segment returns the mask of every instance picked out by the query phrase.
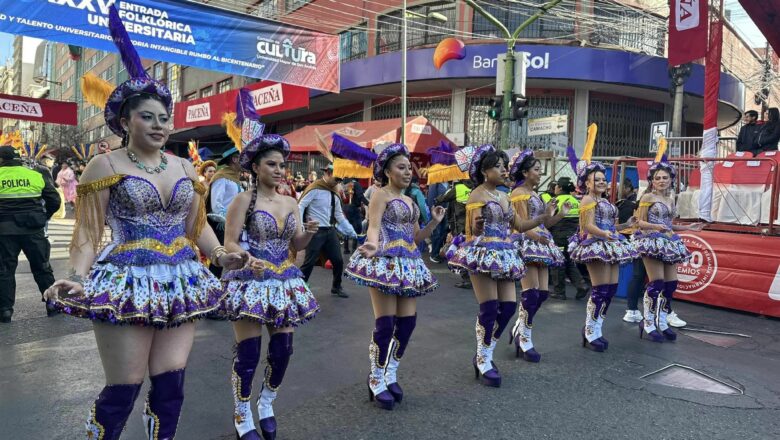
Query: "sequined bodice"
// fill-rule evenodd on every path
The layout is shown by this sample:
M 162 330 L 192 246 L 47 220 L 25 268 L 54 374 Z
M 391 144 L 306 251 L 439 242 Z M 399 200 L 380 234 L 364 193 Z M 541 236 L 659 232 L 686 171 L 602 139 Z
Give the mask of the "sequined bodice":
M 648 210 L 648 222 L 654 224 L 662 224 L 667 226 L 671 231 L 672 225 L 673 213 L 665 203 L 659 202 L 654 202 Z
M 483 236 L 492 238 L 505 239 L 509 236 L 509 226 L 512 222 L 514 214 L 510 203 L 505 212 L 500 203 L 491 201 L 485 204 L 482 209 L 482 216 L 484 220 L 484 231 Z
M 297 226 L 297 222 L 294 213 L 289 213 L 282 225 L 278 225 L 275 217 L 266 211 L 258 210 L 251 214 L 247 227 L 249 251 L 252 256 L 275 265 L 279 265 L 290 257 L 291 253 L 290 248 L 290 243 L 294 236 Z
M 615 231 L 615 222 L 618 212 L 617 208 L 606 199 L 599 199 L 594 209 L 595 214 L 594 219 L 596 226 L 603 230 Z
M 382 217 L 379 236 L 380 250 L 380 254 L 386 256 L 392 256 L 416 258 L 420 256 L 419 250 L 414 241 L 414 229 L 420 214 L 416 204 L 409 205 L 403 199 L 393 199 L 388 202 Z
M 134 265 L 163 264 L 173 264 L 196 256 L 195 252 L 186 236 L 186 221 L 195 193 L 192 181 L 186 177 L 179 179 L 174 185 L 169 201 L 165 204 L 156 187 L 148 180 L 138 176 L 126 175 L 110 190 L 106 221 L 112 231 L 112 243 L 103 253 L 110 252 L 105 259 L 114 263 Z
M 545 210 L 545 204 L 541 198 L 535 193 L 532 193 L 528 201 L 528 209 L 529 219 L 532 219 L 543 214 Z M 546 230 L 545 224 L 541 224 L 535 229 Z

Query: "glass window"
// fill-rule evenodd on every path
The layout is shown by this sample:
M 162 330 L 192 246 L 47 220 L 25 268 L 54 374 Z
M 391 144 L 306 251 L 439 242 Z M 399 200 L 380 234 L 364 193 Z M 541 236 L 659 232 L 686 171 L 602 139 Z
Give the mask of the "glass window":
M 360 26 L 343 32 L 340 35 L 340 60 L 343 62 L 355 59 L 365 58 L 367 55 L 367 32 L 364 27 L 365 23 Z
M 285 12 L 289 13 L 309 3 L 313 0 L 285 0 Z
M 176 64 L 168 63 L 168 86 L 171 93 L 173 102 L 178 102 L 181 96 L 180 87 L 181 66 Z
M 154 65 L 154 79 L 161 81 L 163 80 L 164 76 L 164 63 L 160 62 Z
M 407 8 L 408 12 L 407 19 L 407 47 L 410 48 L 438 43 L 453 33 L 456 25 L 456 8 L 454 2 L 444 2 Z M 400 50 L 402 29 L 401 11 L 397 10 L 391 13 L 377 18 L 377 53 L 382 53 Z M 441 14 L 447 17 L 447 22 L 441 22 L 429 17 L 434 13 Z
M 541 38 L 574 39 L 574 25 L 575 1 L 560 3 L 547 14 L 532 23 L 520 33 L 519 38 Z M 525 0 L 521 3 L 511 3 L 501 0 L 484 0 L 479 2 L 484 9 L 502 22 L 511 32 L 526 20 L 536 13 L 548 0 Z M 504 38 L 495 25 L 479 14 L 474 11 L 473 20 L 473 30 L 475 34 L 500 38 Z
M 217 83 L 217 93 L 223 93 L 232 89 L 232 78 L 228 78 Z
M 201 92 L 200 95 L 202 97 L 209 97 L 213 95 L 214 94 L 214 90 L 213 86 L 208 86 L 200 90 L 202 91 Z
M 625 6 L 602 2 L 597 2 L 594 6 L 593 13 L 595 20 L 603 25 L 594 26 L 590 34 L 590 42 L 595 45 L 608 44 L 636 50 L 651 55 L 664 56 L 666 23 L 664 19 L 640 10 Z
M 589 101 L 589 123 L 596 123 L 598 127 L 598 134 L 594 150 L 594 155 L 603 156 L 622 156 L 627 155 L 639 157 L 646 157 L 648 153 L 649 128 L 653 122 L 663 121 L 664 113 L 663 104 L 628 98 L 595 95 L 591 94 Z
M 183 101 L 187 101 L 196 99 L 198 98 L 198 94 L 197 92 L 193 92 L 189 94 L 184 96 Z
M 100 77 L 105 80 L 110 82 L 112 81 L 114 77 L 114 72 L 113 74 L 114 69 L 113 66 L 109 66 L 107 69 L 102 72 L 101 71 Z

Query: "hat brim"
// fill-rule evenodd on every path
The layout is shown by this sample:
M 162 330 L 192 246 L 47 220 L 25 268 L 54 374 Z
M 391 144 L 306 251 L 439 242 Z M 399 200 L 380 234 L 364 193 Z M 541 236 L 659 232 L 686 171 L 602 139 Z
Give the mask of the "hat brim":
M 113 133 L 121 137 L 126 136 L 126 131 L 120 124 L 122 108 L 127 99 L 135 95 L 146 94 L 158 96 L 162 101 L 168 113 L 171 114 L 172 110 L 172 98 L 170 90 L 160 82 L 150 78 L 131 78 L 118 86 L 110 95 L 104 110 L 104 116 L 106 123 Z

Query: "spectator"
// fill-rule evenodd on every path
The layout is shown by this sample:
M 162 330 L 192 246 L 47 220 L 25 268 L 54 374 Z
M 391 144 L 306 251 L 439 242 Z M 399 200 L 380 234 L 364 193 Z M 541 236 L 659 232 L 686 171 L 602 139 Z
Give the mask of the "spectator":
M 736 152 L 742 152 L 751 151 L 761 128 L 761 126 L 756 124 L 758 117 L 758 111 L 750 110 L 745 112 L 743 120 L 744 124 L 741 128 L 736 141 Z
M 767 122 L 763 124 L 757 134 L 756 139 L 753 145 L 752 151 L 755 156 L 764 151 L 776 151 L 778 148 L 778 141 L 780 141 L 780 110 L 775 107 L 768 109 L 768 115 Z
M 233 200 L 243 189 L 241 178 L 241 169 L 239 161 L 239 150 L 235 147 L 231 147 L 223 153 L 218 163 L 222 167 L 213 175 L 209 188 L 206 204 L 208 214 L 207 219 L 209 224 L 212 228 L 220 244 L 224 244 L 224 236 L 226 216 L 228 207 Z M 209 268 L 212 273 L 217 277 L 221 276 L 222 268 L 217 266 L 212 263 Z
M 364 208 L 368 203 L 364 196 L 364 191 L 358 180 L 353 179 L 346 183 L 344 192 L 343 205 L 347 219 L 358 235 L 362 233 L 363 229 L 362 225 L 363 221 L 363 217 L 362 213 Z M 357 239 L 344 238 L 344 254 L 350 254 L 359 247 Z
M 572 261 L 568 252 L 569 237 L 577 233 L 579 225 L 579 209 L 580 201 L 571 194 L 575 191 L 575 185 L 569 177 L 562 177 L 556 182 L 554 192 L 559 211 L 564 203 L 568 202 L 571 207 L 569 213 L 557 223 L 550 228 L 555 244 L 561 249 L 565 258 L 564 267 L 551 267 L 550 274 L 553 290 L 550 296 L 554 298 L 566 300 L 565 283 L 567 276 L 577 290 L 575 299 L 581 299 L 588 295 L 589 287 L 576 264 Z
M 448 203 L 451 208 L 448 212 L 448 226 L 450 230 L 449 236 L 453 238 L 465 232 L 466 208 L 466 203 L 475 184 L 470 179 L 466 179 L 457 182 L 435 201 L 437 204 L 444 203 Z M 472 285 L 467 273 L 465 271 L 461 276 L 463 280 L 454 286 L 465 289 L 471 289 Z
M 436 229 L 433 232 L 431 236 L 431 251 L 429 256 L 429 260 L 434 263 L 441 263 L 440 252 L 446 238 L 448 225 L 447 222 L 440 222 Z M 426 202 L 430 211 L 432 211 L 435 206 L 441 206 L 447 209 L 450 203 L 445 202 L 437 204 L 436 200 L 448 191 L 449 187 L 448 183 L 437 183 L 429 186 L 426 198 Z
M 72 208 L 74 205 L 76 198 L 76 189 L 78 182 L 76 175 L 69 163 L 63 162 L 56 181 L 58 185 L 62 188 L 66 204 Z
M 551 182 L 550 182 L 546 191 L 541 193 L 540 197 L 545 204 L 549 203 L 556 195 L 556 188 L 558 187 L 557 182 L 553 181 Z

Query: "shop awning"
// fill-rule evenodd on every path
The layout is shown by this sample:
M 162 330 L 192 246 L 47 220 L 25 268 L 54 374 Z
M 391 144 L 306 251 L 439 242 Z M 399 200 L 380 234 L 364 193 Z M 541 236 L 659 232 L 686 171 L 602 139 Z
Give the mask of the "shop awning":
M 232 90 L 208 97 L 185 101 L 175 104 L 174 119 L 174 126 L 176 130 L 214 125 L 219 126 L 225 113 L 235 111 L 238 90 Z M 261 116 L 280 112 L 309 106 L 309 88 L 266 81 L 256 83 L 244 86 L 252 92 L 256 109 Z
M 0 118 L 33 121 L 75 126 L 78 125 L 77 117 L 78 113 L 78 108 L 76 102 L 67 102 L 10 95 L 0 94 Z
M 780 53 L 780 3 L 776 0 L 740 0 L 741 5 L 765 37 L 776 53 Z
M 325 138 L 328 145 L 332 142 L 331 134 L 336 133 L 368 148 L 383 142 L 400 142 L 400 134 L 401 118 L 363 122 L 319 125 L 310 125 L 299 129 L 285 135 L 291 146 L 293 152 L 318 152 L 318 133 Z M 423 116 L 407 118 L 406 127 L 406 144 L 411 153 L 425 154 L 428 149 L 439 145 L 440 141 L 452 142 Z

